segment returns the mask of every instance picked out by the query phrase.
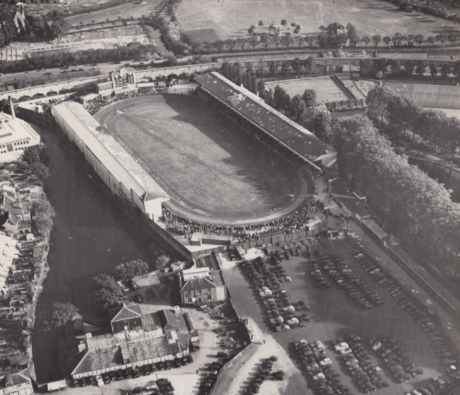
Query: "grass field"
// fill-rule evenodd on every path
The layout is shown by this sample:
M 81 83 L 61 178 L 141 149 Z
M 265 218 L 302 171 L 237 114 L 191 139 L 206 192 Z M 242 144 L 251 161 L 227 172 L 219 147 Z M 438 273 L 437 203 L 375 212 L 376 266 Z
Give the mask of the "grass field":
M 81 21 L 85 24 L 95 21 L 96 23 L 105 21 L 108 19 L 115 20 L 120 16 L 123 18 L 127 18 L 131 17 L 138 18 L 144 15 L 148 16 L 155 11 L 161 0 L 151 0 L 140 3 L 129 3 L 114 7 L 89 13 L 66 17 L 66 22 L 72 25 L 79 26 Z
M 414 84 L 399 82 L 386 82 L 385 85 L 393 89 L 396 93 L 407 96 L 423 107 L 443 108 L 450 109 L 460 109 L 460 87 L 447 85 L 418 84 Z
M 284 89 L 289 94 L 291 98 L 297 94 L 302 95 L 306 89 L 314 89 L 317 94 L 317 102 L 322 103 L 339 101 L 348 99 L 345 95 L 334 82 L 327 77 L 319 77 L 317 78 L 308 78 L 291 80 L 268 82 L 266 84 L 268 88 L 273 89 L 278 85 Z
M 400 12 L 396 7 L 383 1 L 341 0 L 235 0 L 184 0 L 180 5 L 177 12 L 178 19 L 185 32 L 200 29 L 214 29 L 216 34 L 222 39 L 242 37 L 247 35 L 247 30 L 251 25 L 255 25 L 257 33 L 268 32 L 268 26 L 272 23 L 280 24 L 281 19 L 286 19 L 289 25 L 280 32 L 284 33 L 288 27 L 292 30 L 290 23 L 294 22 L 301 25 L 301 33 L 319 33 L 319 26 L 335 22 L 339 22 L 345 25 L 350 22 L 354 24 L 362 35 L 366 34 L 370 35 L 379 34 L 383 36 L 399 32 L 404 35 L 413 34 L 435 35 L 458 28 L 452 22 L 415 12 L 411 13 Z M 259 20 L 264 21 L 264 27 L 258 27 Z M 210 38 L 202 41 L 212 41 Z
M 300 192 L 301 178 L 291 165 L 278 158 L 269 150 L 214 109 L 194 97 L 168 96 L 145 96 L 120 102 L 106 108 L 96 115 L 98 122 L 106 124 L 110 132 L 149 172 L 172 197 L 174 201 L 179 203 L 188 210 L 206 217 L 229 219 L 250 218 L 262 214 L 273 213 L 290 205 Z

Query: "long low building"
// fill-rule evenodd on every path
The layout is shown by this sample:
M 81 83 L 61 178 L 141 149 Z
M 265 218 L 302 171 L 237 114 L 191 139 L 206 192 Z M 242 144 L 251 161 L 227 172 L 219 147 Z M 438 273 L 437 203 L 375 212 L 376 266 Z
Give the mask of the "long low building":
M 202 90 L 234 112 L 268 136 L 276 141 L 288 150 L 318 170 L 334 162 L 336 158 L 335 150 L 321 141 L 312 133 L 265 103 L 264 100 L 243 87 L 238 86 L 217 72 L 211 72 L 194 76 L 194 80 L 199 84 Z
M 52 107 L 52 113 L 57 123 L 68 136 L 70 140 L 74 142 L 84 154 L 87 160 L 113 193 L 129 200 L 150 218 L 154 220 L 162 215 L 162 202 L 169 200 L 169 196 L 163 189 L 125 150 L 113 137 L 106 133 L 104 128 L 91 116 L 81 104 L 74 102 L 64 102 Z

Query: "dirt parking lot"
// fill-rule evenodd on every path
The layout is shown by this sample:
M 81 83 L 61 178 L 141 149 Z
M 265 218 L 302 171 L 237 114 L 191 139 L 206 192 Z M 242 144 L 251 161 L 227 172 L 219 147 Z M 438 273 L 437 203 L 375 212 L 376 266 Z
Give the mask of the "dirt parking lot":
M 232 301 L 240 315 L 252 317 L 259 327 L 273 338 L 291 358 L 296 367 L 285 393 L 294 394 L 301 394 L 313 388 L 313 381 L 307 373 L 293 344 L 303 338 L 310 342 L 319 340 L 326 344 L 328 356 L 332 360 L 334 370 L 341 372 L 341 381 L 356 393 L 361 392 L 354 379 L 345 368 L 344 359 L 333 350 L 331 341 L 354 333 L 362 338 L 365 349 L 372 355 L 373 361 L 383 369 L 382 377 L 391 386 L 376 391 L 377 394 L 388 395 L 401 394 L 405 391 L 420 387 L 429 378 L 438 376 L 443 373 L 426 334 L 411 316 L 403 310 L 384 287 L 375 282 L 369 274 L 365 272 L 351 254 L 355 250 L 347 240 L 326 241 L 319 249 L 325 255 L 337 253 L 344 258 L 358 279 L 364 282 L 382 297 L 384 304 L 368 311 L 360 309 L 350 300 L 345 291 L 334 284 L 328 289 L 322 290 L 317 288 L 307 268 L 307 259 L 303 257 L 295 257 L 281 264 L 288 274 L 293 279 L 293 283 L 283 283 L 281 288 L 286 289 L 292 301 L 302 300 L 309 304 L 311 320 L 305 328 L 298 328 L 283 332 L 270 332 L 268 318 L 260 298 L 244 273 L 234 262 L 228 262 L 224 266 L 224 275 L 232 295 Z M 375 337 L 382 337 L 390 335 L 396 337 L 406 349 L 410 358 L 416 366 L 423 368 L 423 374 L 403 384 L 396 383 L 386 368 L 380 356 L 371 350 L 368 341 Z M 324 272 L 324 276 L 328 281 L 328 275 Z

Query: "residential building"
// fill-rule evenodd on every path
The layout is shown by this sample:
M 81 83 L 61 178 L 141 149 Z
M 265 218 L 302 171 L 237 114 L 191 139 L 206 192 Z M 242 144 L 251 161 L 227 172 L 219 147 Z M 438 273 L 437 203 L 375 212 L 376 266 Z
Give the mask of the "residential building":
M 143 305 L 134 304 L 124 305 L 115 309 L 109 310 L 111 331 L 105 333 L 90 326 L 85 326 L 81 320 L 76 320 L 67 326 L 68 362 L 69 373 L 75 379 L 94 376 L 102 373 L 135 367 L 181 358 L 189 353 L 192 334 L 196 342 L 196 330 L 191 334 L 181 310 L 177 307 L 172 310 L 164 310 L 153 312 L 148 312 Z
M 24 369 L 13 373 L 10 373 L 0 378 L 0 395 L 30 395 L 34 393 L 32 382 L 30 377 L 30 373 L 28 369 Z
M 201 256 L 193 260 L 193 266 L 187 270 L 183 270 L 180 276 L 180 289 L 182 304 L 202 304 L 222 301 L 226 300 L 228 295 L 227 288 L 221 270 L 214 252 L 210 254 Z
M 157 182 L 135 161 L 113 137 L 105 132 L 105 128 L 100 125 L 86 110 L 80 103 L 68 101 L 52 107 L 52 113 L 61 128 L 83 153 L 86 159 L 113 193 L 130 201 L 151 219 L 155 220 L 162 215 L 162 202 L 169 200 L 169 196 Z

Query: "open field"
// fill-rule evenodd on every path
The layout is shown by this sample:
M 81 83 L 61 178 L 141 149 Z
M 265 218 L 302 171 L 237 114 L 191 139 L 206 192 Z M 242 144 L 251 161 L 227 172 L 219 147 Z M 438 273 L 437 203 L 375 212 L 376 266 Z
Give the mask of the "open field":
M 287 274 L 293 279 L 293 283 L 284 283 L 281 288 L 287 290 L 291 301 L 303 300 L 312 307 L 308 313 L 312 318 L 305 328 L 299 328 L 283 332 L 271 334 L 292 359 L 298 371 L 292 374 L 286 394 L 295 394 L 314 393 L 312 379 L 307 374 L 293 343 L 305 338 L 309 343 L 320 339 L 326 346 L 327 352 L 333 363 L 334 371 L 341 373 L 340 380 L 355 393 L 363 393 L 357 385 L 356 379 L 351 376 L 345 368 L 344 359 L 331 349 L 331 340 L 355 334 L 363 338 L 363 345 L 372 357 L 373 362 L 382 367 L 381 377 L 391 386 L 375 391 L 376 395 L 389 395 L 402 394 L 425 383 L 427 378 L 439 376 L 442 371 L 426 334 L 411 316 L 401 308 L 384 287 L 377 284 L 350 255 L 354 250 L 347 240 L 334 240 L 331 244 L 327 240 L 320 249 L 324 256 L 337 252 L 346 260 L 356 277 L 374 289 L 384 301 L 383 305 L 367 311 L 360 309 L 346 296 L 346 292 L 335 285 L 323 291 L 317 288 L 309 272 L 306 257 L 296 257 L 281 263 Z M 245 274 L 234 262 L 230 262 L 224 257 L 223 274 L 232 294 L 232 302 L 241 317 L 250 317 L 267 332 L 268 319 L 260 298 Z M 379 356 L 371 350 L 367 343 L 370 339 L 389 335 L 399 339 L 406 348 L 411 360 L 424 371 L 423 375 L 401 384 L 394 381 Z
M 415 84 L 400 82 L 386 82 L 385 85 L 393 89 L 397 93 L 408 97 L 415 101 L 418 104 L 424 107 L 442 108 L 451 109 L 460 109 L 460 87 L 456 86 L 425 84 Z
M 413 34 L 423 34 L 428 36 L 459 29 L 453 22 L 440 19 L 416 12 L 410 13 L 401 12 L 394 6 L 382 1 L 342 0 L 286 0 L 282 1 L 276 0 L 188 0 L 181 3 L 176 14 L 185 32 L 200 29 L 214 29 L 216 35 L 222 39 L 242 37 L 247 35 L 248 28 L 252 25 L 256 26 L 255 32 L 259 33 L 268 32 L 268 28 L 271 23 L 280 24 L 281 19 L 286 19 L 289 25 L 280 30 L 282 34 L 293 29 L 289 24 L 294 22 L 301 25 L 301 34 L 319 32 L 319 26 L 335 22 L 346 24 L 353 23 L 362 35 L 366 34 L 371 35 L 379 34 L 383 36 L 399 32 L 404 35 Z M 264 22 L 264 27 L 258 27 L 259 19 Z M 202 41 L 212 41 L 210 38 Z
M 66 17 L 66 20 L 69 24 L 77 26 L 81 23 L 86 24 L 90 23 L 93 21 L 97 23 L 106 21 L 107 19 L 114 20 L 118 19 L 118 17 L 127 18 L 131 17 L 138 18 L 143 15 L 147 16 L 154 12 L 162 0 L 150 0 L 139 3 L 129 3 L 114 7 L 89 13 Z
M 133 155 L 173 198 L 173 203 L 204 218 L 222 218 L 229 219 L 252 218 L 268 213 L 272 214 L 289 206 L 299 197 L 303 183 L 301 177 L 291 165 L 277 157 L 268 149 L 216 110 L 195 97 L 175 96 L 146 96 L 126 100 L 105 108 L 95 118 L 102 124 L 106 124 L 111 134 Z M 300 197 L 299 205 L 304 200 Z
M 291 80 L 266 82 L 266 86 L 270 89 L 273 89 L 278 85 L 284 89 L 289 94 L 291 98 L 297 95 L 302 95 L 306 89 L 315 89 L 317 96 L 317 103 L 324 103 L 344 100 L 348 100 L 346 96 L 336 84 L 328 77 L 320 77 L 316 78 L 306 78 Z

